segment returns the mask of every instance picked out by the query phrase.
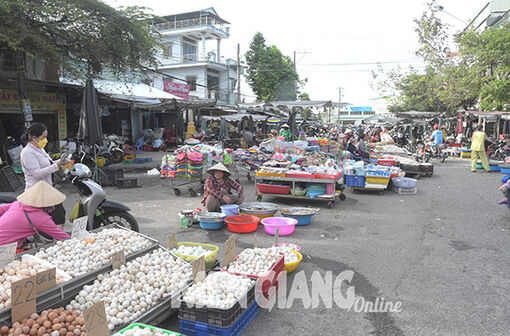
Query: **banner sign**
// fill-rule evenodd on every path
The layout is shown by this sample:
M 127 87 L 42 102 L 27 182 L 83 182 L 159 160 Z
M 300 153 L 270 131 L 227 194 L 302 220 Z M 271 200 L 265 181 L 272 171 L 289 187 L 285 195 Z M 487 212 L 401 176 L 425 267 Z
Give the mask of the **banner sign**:
M 188 99 L 190 88 L 190 86 L 186 84 L 179 83 L 175 83 L 170 81 L 165 81 L 164 84 L 163 91 L 170 93 L 185 100 L 189 100 Z

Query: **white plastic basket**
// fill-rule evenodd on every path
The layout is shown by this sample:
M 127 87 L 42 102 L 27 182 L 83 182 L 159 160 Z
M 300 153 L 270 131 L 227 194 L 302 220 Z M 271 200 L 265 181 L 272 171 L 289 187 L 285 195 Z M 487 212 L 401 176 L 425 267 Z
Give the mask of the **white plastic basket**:
M 392 179 L 393 185 L 398 188 L 413 188 L 416 186 L 417 180 L 412 178 L 402 177 L 395 177 L 393 178 Z

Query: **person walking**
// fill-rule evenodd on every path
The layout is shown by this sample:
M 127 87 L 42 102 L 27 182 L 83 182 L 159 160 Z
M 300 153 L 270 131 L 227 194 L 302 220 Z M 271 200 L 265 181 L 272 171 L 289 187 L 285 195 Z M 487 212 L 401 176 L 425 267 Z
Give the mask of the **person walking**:
M 22 140 L 28 143 L 22 150 L 20 159 L 25 179 L 25 191 L 29 189 L 40 181 L 45 181 L 48 185 L 53 186 L 52 177 L 52 173 L 56 172 L 66 163 L 60 159 L 53 161 L 44 148 L 48 142 L 47 138 L 48 132 L 46 126 L 40 122 L 35 122 L 29 127 L 24 135 Z M 47 212 L 52 218 L 54 222 L 62 229 L 65 222 L 65 210 L 62 204 L 58 204 L 51 207 Z
M 473 133 L 471 145 L 471 171 L 476 173 L 476 164 L 479 157 L 483 166 L 483 167 L 487 172 L 491 172 L 487 158 L 485 152 L 485 140 L 489 141 L 489 142 L 493 143 L 493 141 L 489 139 L 483 130 L 483 125 L 478 125 L 475 132 Z

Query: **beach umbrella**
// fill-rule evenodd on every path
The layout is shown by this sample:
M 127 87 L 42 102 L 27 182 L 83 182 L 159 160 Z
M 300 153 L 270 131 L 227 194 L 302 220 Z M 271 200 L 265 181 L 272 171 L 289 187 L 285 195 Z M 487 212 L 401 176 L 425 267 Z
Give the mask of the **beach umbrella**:
M 462 113 L 458 113 L 457 119 L 458 119 L 455 131 L 456 131 L 456 135 L 463 134 L 464 128 L 463 130 L 463 126 Z

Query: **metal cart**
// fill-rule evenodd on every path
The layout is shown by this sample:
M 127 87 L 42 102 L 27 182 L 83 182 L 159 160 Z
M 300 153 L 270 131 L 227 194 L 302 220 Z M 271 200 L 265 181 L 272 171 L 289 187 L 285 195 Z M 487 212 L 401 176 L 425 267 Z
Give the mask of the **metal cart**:
M 321 179 L 299 178 L 281 177 L 263 176 L 255 175 L 255 182 L 257 201 L 261 201 L 263 196 L 268 196 L 284 198 L 299 199 L 311 200 L 311 198 L 307 195 L 302 196 L 287 194 L 282 194 L 262 193 L 258 191 L 257 183 L 264 180 L 265 181 L 292 182 L 291 189 L 295 189 L 296 183 L 302 182 L 319 184 L 318 183 L 330 184 L 334 184 L 335 186 L 333 194 L 327 194 L 318 196 L 312 200 L 326 201 L 327 201 L 327 207 L 330 208 L 334 205 L 337 199 L 338 198 L 343 201 L 347 198 L 343 192 L 344 188 L 342 181 L 343 180 L 342 175 L 335 179 Z M 339 189 L 336 185 L 340 185 Z

